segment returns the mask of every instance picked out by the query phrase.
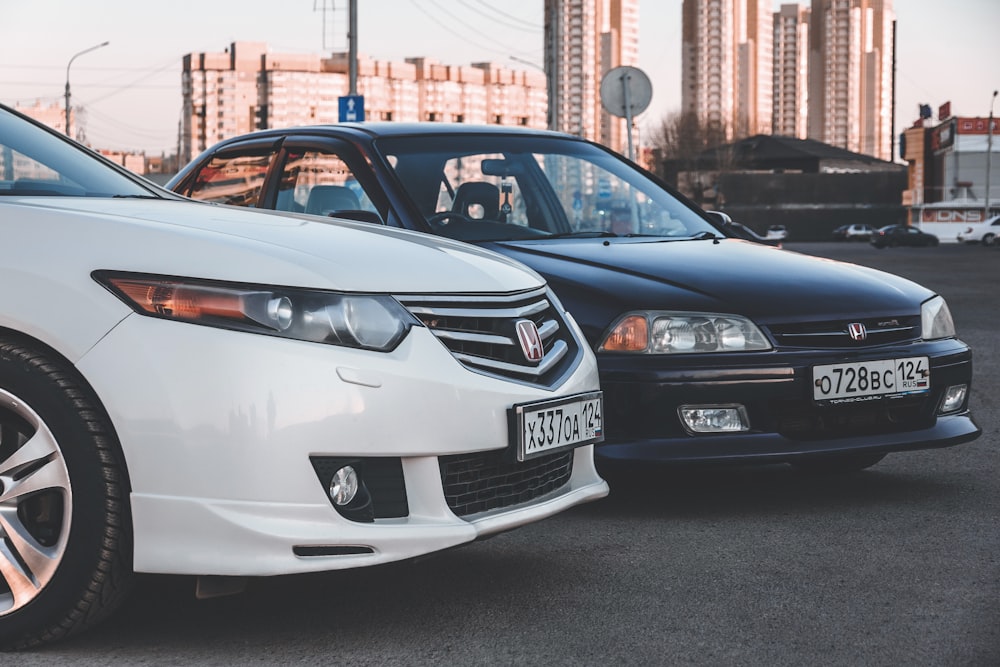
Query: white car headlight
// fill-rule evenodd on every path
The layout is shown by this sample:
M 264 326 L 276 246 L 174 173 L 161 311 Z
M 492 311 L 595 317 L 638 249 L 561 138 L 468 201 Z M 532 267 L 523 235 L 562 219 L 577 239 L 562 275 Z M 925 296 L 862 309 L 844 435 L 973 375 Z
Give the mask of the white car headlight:
M 140 314 L 196 324 L 315 342 L 380 351 L 392 351 L 412 327 L 422 325 L 390 295 L 349 294 L 302 289 L 226 283 L 184 278 L 96 271 L 93 277 Z
M 921 305 L 922 339 L 927 340 L 932 340 L 956 336 L 954 323 L 949 309 L 944 299 L 940 296 L 936 296 Z
M 772 349 L 770 344 L 755 324 L 745 317 L 729 314 L 661 311 L 631 312 L 621 317 L 606 336 L 599 348 L 599 352 L 621 352 L 655 354 L 674 354 L 697 353 L 755 351 Z

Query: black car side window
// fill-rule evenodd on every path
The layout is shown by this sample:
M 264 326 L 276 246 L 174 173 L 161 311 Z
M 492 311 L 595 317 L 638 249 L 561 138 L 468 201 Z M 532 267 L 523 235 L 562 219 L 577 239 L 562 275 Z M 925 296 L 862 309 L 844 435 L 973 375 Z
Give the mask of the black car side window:
M 275 205 L 276 210 L 292 211 L 326 216 L 343 211 L 366 211 L 377 213 L 376 208 L 348 165 L 340 156 L 329 152 L 310 150 L 290 150 L 281 173 Z
M 192 198 L 204 201 L 250 207 L 257 207 L 268 166 L 274 154 L 273 152 L 233 155 L 214 155 L 200 170 L 185 194 Z

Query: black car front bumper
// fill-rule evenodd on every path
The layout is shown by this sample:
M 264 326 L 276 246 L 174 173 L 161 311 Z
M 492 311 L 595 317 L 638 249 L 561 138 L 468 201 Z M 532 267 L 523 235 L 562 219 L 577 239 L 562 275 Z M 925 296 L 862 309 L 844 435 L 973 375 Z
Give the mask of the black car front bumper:
M 760 354 L 715 355 L 663 358 L 617 356 L 600 358 L 601 382 L 605 397 L 606 441 L 596 449 L 598 458 L 608 461 L 704 462 L 713 461 L 752 462 L 792 462 L 798 457 L 820 454 L 874 453 L 953 446 L 977 438 L 981 432 L 968 411 L 968 390 L 963 404 L 947 414 L 938 414 L 945 388 L 965 384 L 971 392 L 972 353 L 962 341 L 948 340 L 876 347 L 852 353 L 847 360 L 843 350 L 787 350 Z M 928 356 L 932 385 L 928 393 L 839 405 L 824 405 L 812 401 L 812 366 L 837 362 Z M 751 430 L 737 433 L 691 434 L 683 427 L 677 409 L 683 405 L 733 405 L 745 406 Z

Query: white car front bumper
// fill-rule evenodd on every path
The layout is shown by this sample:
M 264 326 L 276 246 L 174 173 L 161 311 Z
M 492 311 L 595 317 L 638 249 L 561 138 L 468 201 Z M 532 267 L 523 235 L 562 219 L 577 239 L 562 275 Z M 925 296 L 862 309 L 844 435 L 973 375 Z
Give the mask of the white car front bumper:
M 131 486 L 135 570 L 140 572 L 209 575 L 269 575 L 347 568 L 399 560 L 451 547 L 550 516 L 574 505 L 605 496 L 609 489 L 594 468 L 592 445 L 575 450 L 569 480 L 559 488 L 522 503 L 460 518 L 451 511 L 444 495 L 438 457 L 507 448 L 509 439 L 507 409 L 514 404 L 592 391 L 598 387 L 596 362 L 588 352 L 562 385 L 553 390 L 491 377 L 464 369 L 427 329 L 416 327 L 393 353 L 380 353 L 222 330 L 131 315 L 83 357 L 77 366 L 107 406 L 125 455 Z M 361 523 L 344 518 L 331 504 L 310 457 L 395 457 L 401 462 L 408 510 L 407 515 Z

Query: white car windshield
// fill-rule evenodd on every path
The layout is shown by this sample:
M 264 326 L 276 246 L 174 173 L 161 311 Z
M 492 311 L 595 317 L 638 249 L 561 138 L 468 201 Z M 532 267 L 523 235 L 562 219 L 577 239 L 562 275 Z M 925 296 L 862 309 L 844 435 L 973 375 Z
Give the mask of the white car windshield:
M 142 187 L 139 182 L 121 173 L 82 146 L 75 150 L 68 150 L 66 142 L 52 131 L 35 124 L 29 124 L 5 108 L 0 107 L 0 196 L 140 197 L 159 197 L 153 190 Z

